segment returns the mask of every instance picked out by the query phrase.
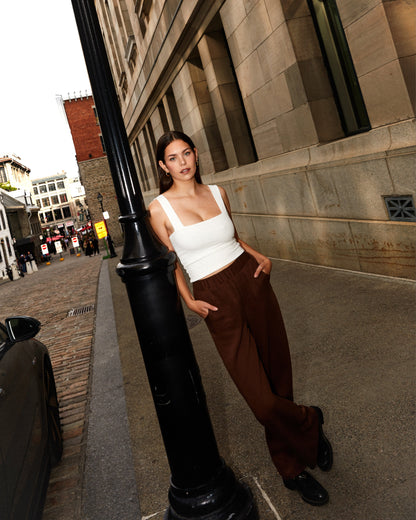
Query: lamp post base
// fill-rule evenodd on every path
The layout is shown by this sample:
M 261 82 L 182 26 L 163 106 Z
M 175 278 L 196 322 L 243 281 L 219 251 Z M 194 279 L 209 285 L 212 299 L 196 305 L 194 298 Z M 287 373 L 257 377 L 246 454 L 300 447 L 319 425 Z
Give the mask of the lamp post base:
M 163 520 L 226 520 L 230 519 L 237 520 L 258 520 L 258 512 L 250 488 L 236 479 L 232 470 L 223 462 L 217 474 L 212 480 L 198 487 L 183 489 L 171 484 L 169 491 L 169 501 L 170 505 Z

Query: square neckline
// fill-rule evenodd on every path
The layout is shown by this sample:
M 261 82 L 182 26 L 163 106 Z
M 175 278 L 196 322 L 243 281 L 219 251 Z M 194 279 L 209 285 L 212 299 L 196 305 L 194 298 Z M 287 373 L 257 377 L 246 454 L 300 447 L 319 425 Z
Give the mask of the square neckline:
M 183 228 L 187 228 L 199 225 L 212 220 L 221 216 L 224 212 L 220 205 L 214 192 L 214 188 L 217 188 L 218 192 L 218 196 L 222 199 L 221 195 L 217 186 L 215 185 L 207 185 L 214 200 L 220 212 L 219 214 L 204 220 L 191 224 L 185 225 L 179 217 L 179 216 L 168 199 L 162 193 L 161 195 L 164 199 L 169 205 L 177 220 Z M 173 228 L 173 232 L 170 236 L 178 230 L 175 227 L 171 221 L 171 223 Z M 169 219 L 169 214 L 168 217 Z

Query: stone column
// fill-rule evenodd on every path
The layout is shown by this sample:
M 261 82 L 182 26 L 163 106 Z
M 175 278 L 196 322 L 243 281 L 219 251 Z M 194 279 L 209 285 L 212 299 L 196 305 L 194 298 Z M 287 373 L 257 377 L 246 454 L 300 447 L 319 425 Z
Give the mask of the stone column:
M 250 163 L 256 161 L 240 95 L 231 64 L 223 33 L 218 31 L 203 36 L 198 45 L 198 49 L 204 70 L 208 88 L 229 167 Z

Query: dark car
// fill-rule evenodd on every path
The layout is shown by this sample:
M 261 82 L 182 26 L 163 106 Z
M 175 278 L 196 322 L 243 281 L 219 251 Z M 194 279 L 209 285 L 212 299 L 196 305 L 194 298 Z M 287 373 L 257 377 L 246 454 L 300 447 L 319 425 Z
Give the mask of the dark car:
M 33 318 L 22 316 L 7 318 L 4 325 L 0 323 L 0 520 L 36 520 L 41 518 L 51 467 L 60 460 L 62 453 L 62 439 L 56 388 L 47 347 L 33 337 L 40 331 L 40 322 Z

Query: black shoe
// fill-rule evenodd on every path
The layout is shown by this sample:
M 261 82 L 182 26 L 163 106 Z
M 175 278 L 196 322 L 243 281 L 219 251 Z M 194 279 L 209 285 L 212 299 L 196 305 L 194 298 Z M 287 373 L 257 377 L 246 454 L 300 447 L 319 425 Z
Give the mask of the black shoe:
M 293 479 L 283 479 L 285 487 L 292 490 L 298 490 L 301 494 L 301 498 L 310 505 L 319 506 L 326 504 L 329 499 L 328 493 L 318 481 L 307 472 L 305 470 Z
M 317 464 L 319 468 L 323 471 L 328 471 L 332 468 L 333 462 L 333 452 L 332 447 L 329 441 L 325 435 L 322 426 L 324 422 L 322 410 L 316 406 L 311 406 L 317 412 L 319 420 L 319 428 L 318 449 Z

